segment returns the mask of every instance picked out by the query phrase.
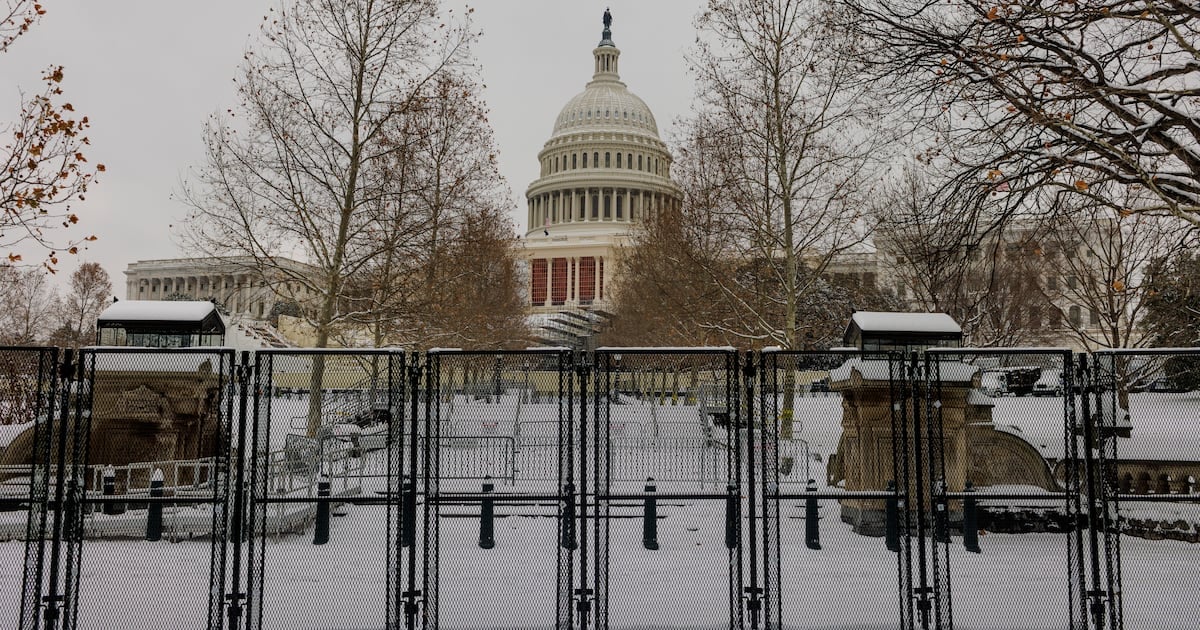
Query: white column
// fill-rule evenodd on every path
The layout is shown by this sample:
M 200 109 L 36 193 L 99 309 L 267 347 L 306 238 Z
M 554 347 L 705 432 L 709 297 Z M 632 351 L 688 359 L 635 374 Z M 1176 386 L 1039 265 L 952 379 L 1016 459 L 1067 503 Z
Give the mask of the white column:
M 575 258 L 569 256 L 566 261 L 567 267 L 567 282 L 566 301 L 571 302 L 574 298 L 574 288 L 576 271 L 575 266 Z

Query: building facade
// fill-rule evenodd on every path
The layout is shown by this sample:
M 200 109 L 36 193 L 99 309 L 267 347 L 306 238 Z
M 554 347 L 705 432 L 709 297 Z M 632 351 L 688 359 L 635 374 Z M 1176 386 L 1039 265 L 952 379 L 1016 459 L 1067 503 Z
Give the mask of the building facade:
M 619 251 L 635 227 L 665 209 L 679 207 L 682 193 L 670 178 L 671 155 L 659 136 L 656 120 L 648 106 L 619 79 L 620 52 L 611 39 L 610 20 L 607 12 L 601 41 L 593 51 L 594 65 L 592 80 L 560 110 L 551 135 L 538 157 L 541 165 L 540 176 L 526 191 L 528 219 L 525 254 L 528 262 L 530 307 L 533 314 L 549 314 L 572 308 L 601 309 L 610 301 L 615 284 Z
M 268 318 L 275 302 L 281 299 L 292 299 L 303 305 L 310 297 L 306 284 L 288 280 L 282 273 L 267 276 L 255 269 L 252 258 L 186 258 L 136 261 L 126 268 L 126 300 L 164 300 L 169 299 L 216 300 L 232 314 L 239 314 L 256 319 Z M 311 273 L 311 268 L 303 263 L 288 260 L 282 263 L 293 275 Z

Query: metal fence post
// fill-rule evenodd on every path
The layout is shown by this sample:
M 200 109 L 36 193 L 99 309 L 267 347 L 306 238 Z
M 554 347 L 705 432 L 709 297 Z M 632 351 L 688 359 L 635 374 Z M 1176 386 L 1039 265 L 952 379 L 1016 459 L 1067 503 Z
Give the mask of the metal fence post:
M 113 465 L 108 465 L 103 469 L 102 476 L 102 492 L 104 496 L 112 496 L 116 494 L 116 473 Z M 118 509 L 117 505 L 112 501 L 105 501 L 102 505 L 102 513 L 108 515 L 116 515 L 124 512 L 124 509 Z
M 568 482 L 562 486 L 562 491 L 563 505 L 561 518 L 562 522 L 560 546 L 565 549 L 572 550 L 576 549 L 578 546 L 575 535 L 575 521 L 576 517 L 575 512 L 575 491 L 574 484 Z
M 740 514 L 740 496 L 738 486 L 729 483 L 726 490 L 725 529 L 725 546 L 729 549 L 736 549 L 740 544 L 739 536 Z
M 977 511 L 977 502 L 975 498 L 970 497 L 963 500 L 963 543 L 966 551 L 974 553 L 982 553 L 979 545 Z M 971 481 L 967 481 L 964 490 L 965 493 L 974 493 L 975 491 Z

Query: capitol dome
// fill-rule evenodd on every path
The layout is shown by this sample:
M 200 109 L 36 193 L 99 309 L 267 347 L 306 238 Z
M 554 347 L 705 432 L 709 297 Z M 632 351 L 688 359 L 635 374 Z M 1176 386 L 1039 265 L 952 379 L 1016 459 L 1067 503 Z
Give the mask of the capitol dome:
M 567 307 L 595 307 L 606 303 L 615 279 L 616 257 L 636 226 L 666 209 L 678 209 L 682 194 L 670 177 L 671 155 L 659 136 L 654 115 L 644 101 L 629 90 L 619 75 L 620 51 L 612 41 L 611 17 L 606 11 L 603 37 L 593 52 L 593 75 L 583 91 L 568 101 L 554 121 L 553 131 L 538 156 L 541 175 L 527 188 L 528 219 L 525 250 L 530 262 L 530 304 L 534 312 L 554 312 Z
M 555 122 L 552 137 L 564 134 L 585 131 L 597 131 L 602 132 L 620 130 L 648 134 L 658 139 L 658 130 L 654 116 L 643 100 L 628 90 L 624 83 L 614 80 L 602 80 L 591 82 L 585 90 L 571 99 L 562 109 Z

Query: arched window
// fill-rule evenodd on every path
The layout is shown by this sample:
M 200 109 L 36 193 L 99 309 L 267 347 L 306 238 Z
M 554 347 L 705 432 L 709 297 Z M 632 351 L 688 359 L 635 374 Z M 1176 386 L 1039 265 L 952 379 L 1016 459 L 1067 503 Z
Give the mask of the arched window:
M 578 216 L 579 220 L 584 220 L 586 217 L 586 211 L 585 207 L 586 199 L 586 195 L 580 194 L 578 200 Z
M 615 217 L 619 220 L 623 218 L 623 200 L 622 196 L 618 195 L 616 199 L 616 212 Z
M 627 154 L 626 159 L 627 168 L 632 170 L 633 166 L 633 158 L 632 154 Z
M 599 168 L 599 153 L 597 152 L 593 152 L 593 163 L 595 168 Z
M 605 168 L 611 168 L 611 153 L 607 152 L 605 154 Z
M 583 155 L 583 161 L 582 166 L 584 169 L 588 168 L 588 156 L 585 152 Z
M 643 157 L 640 153 L 637 157 L 637 164 L 638 164 L 637 168 L 639 171 L 643 170 Z
M 612 219 L 611 209 L 612 200 L 611 196 L 606 194 L 604 197 L 604 202 L 603 219 Z
M 622 168 L 622 154 L 618 153 L 617 156 L 617 168 Z
M 599 209 L 599 195 L 592 195 L 592 209 L 591 218 L 596 221 L 599 217 L 598 215 Z
M 555 156 L 554 163 L 554 172 L 558 172 L 559 168 L 559 158 Z
M 578 154 L 572 154 L 572 169 L 577 169 L 578 167 Z

